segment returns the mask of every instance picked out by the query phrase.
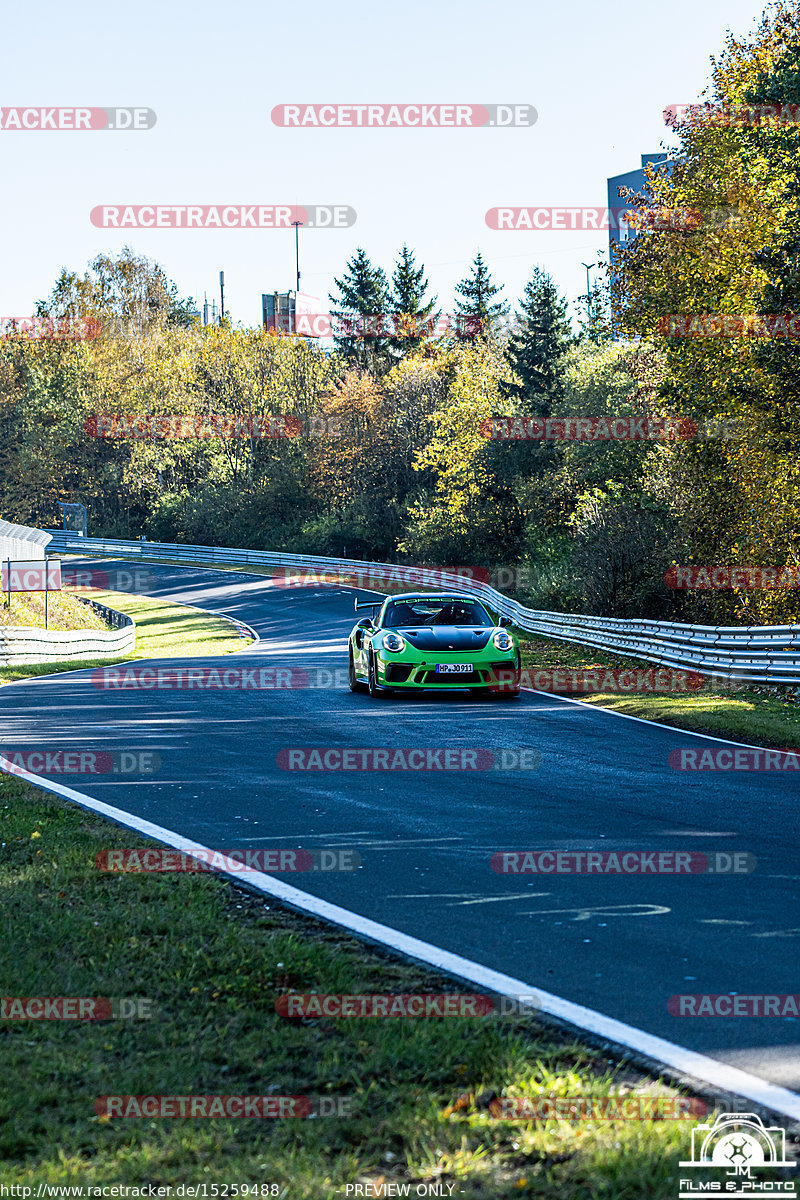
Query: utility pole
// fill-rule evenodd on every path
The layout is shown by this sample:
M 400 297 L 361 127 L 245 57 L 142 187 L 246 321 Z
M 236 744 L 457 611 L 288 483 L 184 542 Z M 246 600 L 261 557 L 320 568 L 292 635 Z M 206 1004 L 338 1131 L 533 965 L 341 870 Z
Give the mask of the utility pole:
M 589 325 L 591 331 L 592 323 L 592 313 L 591 298 L 590 281 L 589 270 L 597 264 L 588 264 L 582 263 L 586 270 L 587 286 L 587 318 Z M 590 335 L 593 339 L 594 334 L 590 331 Z
M 291 223 L 295 227 L 296 241 L 296 285 L 295 302 L 294 325 L 293 332 L 297 333 L 297 307 L 300 288 L 299 248 L 299 227 L 304 223 L 300 221 L 295 221 Z
M 220 270 L 219 276 L 221 297 L 220 320 L 222 322 L 224 315 L 224 271 Z

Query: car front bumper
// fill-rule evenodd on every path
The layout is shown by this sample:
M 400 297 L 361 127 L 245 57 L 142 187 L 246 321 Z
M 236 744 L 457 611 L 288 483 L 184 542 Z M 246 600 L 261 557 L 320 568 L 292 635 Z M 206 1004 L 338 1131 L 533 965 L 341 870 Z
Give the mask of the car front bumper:
M 472 671 L 456 674 L 436 672 L 437 661 L 401 661 L 382 652 L 377 655 L 377 678 L 379 685 L 399 690 L 475 690 L 510 691 L 519 689 L 519 675 L 515 650 L 506 656 L 499 653 L 491 659 L 471 662 Z M 453 661 L 458 661 L 454 654 Z

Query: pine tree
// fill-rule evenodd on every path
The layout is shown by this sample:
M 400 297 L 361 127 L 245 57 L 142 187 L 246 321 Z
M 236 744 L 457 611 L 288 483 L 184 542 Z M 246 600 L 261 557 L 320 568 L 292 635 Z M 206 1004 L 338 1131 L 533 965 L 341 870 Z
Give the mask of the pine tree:
M 490 272 L 479 250 L 472 264 L 472 273 L 456 285 L 455 291 L 462 299 L 456 301 L 456 314 L 464 324 L 466 336 L 471 336 L 478 332 L 486 333 L 492 324 L 508 313 L 508 305 L 502 301 L 494 301 L 494 297 L 503 291 L 503 287 L 494 284 Z
M 418 348 L 424 338 L 431 335 L 426 330 L 433 331 L 438 314 L 434 312 L 437 300 L 436 296 L 426 302 L 425 295 L 430 285 L 424 275 L 424 265 L 416 269 L 414 252 L 404 243 L 400 251 L 393 274 L 391 303 L 394 322 L 400 334 L 389 339 L 391 349 L 398 356 Z
M 533 403 L 530 409 L 532 415 L 549 415 L 553 401 L 563 395 L 565 354 L 572 339 L 571 329 L 567 315 L 567 301 L 560 296 L 553 281 L 545 271 L 536 266 L 525 289 L 516 320 L 516 326 L 507 350 L 508 361 L 519 381 L 508 388 L 510 395 Z
M 588 340 L 596 343 L 613 341 L 614 333 L 610 302 L 610 289 L 607 280 L 602 278 L 592 281 L 588 295 L 584 294 L 578 298 L 583 304 L 579 311 L 579 336 L 581 340 Z
M 378 336 L 378 332 L 387 327 L 386 314 L 388 306 L 389 287 L 385 272 L 379 267 L 373 267 L 363 248 L 359 247 L 347 264 L 342 278 L 333 278 L 340 294 L 329 296 L 335 327 L 340 326 L 342 331 L 334 336 L 336 347 L 350 362 L 354 362 L 364 368 L 373 367 L 386 357 L 388 343 L 386 336 Z M 380 326 L 369 323 L 362 318 L 379 319 Z

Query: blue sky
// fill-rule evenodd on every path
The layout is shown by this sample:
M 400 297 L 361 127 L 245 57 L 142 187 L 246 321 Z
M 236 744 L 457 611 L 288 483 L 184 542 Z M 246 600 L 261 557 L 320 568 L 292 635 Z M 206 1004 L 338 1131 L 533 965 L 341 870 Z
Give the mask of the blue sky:
M 292 7 L 241 0 L 233 5 L 142 0 L 131 7 L 45 0 L 30 11 L 12 5 L 3 16 L 1 106 L 145 105 L 158 113 L 154 130 L 137 132 L 0 132 L 2 228 L 0 316 L 26 315 L 50 289 L 62 265 L 81 270 L 97 252 L 116 253 L 125 242 L 161 263 L 185 295 L 218 294 L 218 270 L 225 269 L 226 302 L 235 321 L 258 323 L 262 292 L 294 287 L 294 232 L 273 230 L 104 230 L 93 227 L 88 216 L 94 205 L 115 203 L 270 204 L 339 203 L 356 208 L 354 228 L 301 232 L 302 291 L 325 298 L 358 244 L 388 272 L 403 240 L 418 253 L 444 311 L 452 310 L 454 288 L 480 247 L 509 300 L 516 301 L 534 264 L 547 269 L 570 300 L 586 289 L 584 263 L 606 254 L 606 236 L 579 232 L 492 231 L 485 224 L 485 212 L 494 205 L 605 205 L 607 177 L 639 166 L 640 154 L 675 144 L 661 117 L 667 103 L 699 100 L 708 81 L 710 57 L 722 49 L 726 30 L 750 32 L 763 9 L 755 0 L 726 0 L 726 4 L 649 0 L 607 6 L 583 0 L 552 4 L 523 0 L 492 6 L 472 0 L 404 0 L 403 5 L 306 3 Z M 540 114 L 532 129 L 284 129 L 271 124 L 271 107 L 290 102 L 529 103 Z

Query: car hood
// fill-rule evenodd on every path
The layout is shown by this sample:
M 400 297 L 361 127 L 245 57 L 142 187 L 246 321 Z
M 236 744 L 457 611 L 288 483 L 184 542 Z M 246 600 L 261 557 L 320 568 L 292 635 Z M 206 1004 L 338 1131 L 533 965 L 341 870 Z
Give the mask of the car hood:
M 404 627 L 398 630 L 411 646 L 419 650 L 430 651 L 453 651 L 480 650 L 486 646 L 492 633 L 492 629 L 484 627 L 454 626 L 441 625 L 428 627 L 423 625 Z

